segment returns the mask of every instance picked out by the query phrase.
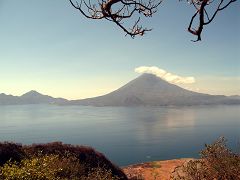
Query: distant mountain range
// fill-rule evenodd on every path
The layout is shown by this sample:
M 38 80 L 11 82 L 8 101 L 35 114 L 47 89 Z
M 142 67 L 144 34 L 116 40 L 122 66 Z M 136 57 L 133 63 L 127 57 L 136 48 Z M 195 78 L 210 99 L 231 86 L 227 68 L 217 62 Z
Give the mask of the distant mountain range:
M 50 96 L 41 94 L 36 91 L 32 91 L 26 93 L 21 96 L 15 96 L 3 94 L 0 94 L 0 105 L 16 105 L 33 104 L 62 104 L 67 102 L 68 100 L 61 98 L 54 98 Z
M 68 100 L 61 98 L 54 98 L 50 96 L 43 95 L 35 91 L 31 91 L 21 96 L 14 96 L 10 95 L 0 94 L 0 105 L 23 104 L 53 104 L 70 105 L 105 106 L 172 106 L 208 105 L 219 104 L 240 104 L 240 96 L 209 95 L 209 94 L 198 93 L 184 89 L 176 85 L 169 83 L 154 75 L 150 74 L 144 74 L 142 75 L 116 90 L 108 94 L 102 96 L 91 98 L 84 99 L 80 100 Z

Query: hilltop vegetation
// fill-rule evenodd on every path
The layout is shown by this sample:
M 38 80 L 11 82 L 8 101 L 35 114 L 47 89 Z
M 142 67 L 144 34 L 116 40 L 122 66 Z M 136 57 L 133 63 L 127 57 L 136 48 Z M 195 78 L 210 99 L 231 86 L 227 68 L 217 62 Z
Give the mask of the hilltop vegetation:
M 217 140 L 217 141 L 210 145 L 205 145 L 205 149 L 201 151 L 201 159 L 197 160 L 192 160 L 185 164 L 181 166 L 176 168 L 174 173 L 173 174 L 174 180 L 230 180 L 239 180 L 240 178 L 240 154 L 232 152 L 231 150 L 227 148 L 226 144 L 226 140 L 222 137 Z
M 102 154 L 89 147 L 81 146 L 75 146 L 71 145 L 63 144 L 59 142 L 44 144 L 35 144 L 27 146 L 23 146 L 19 144 L 5 142 L 0 144 L 0 179 L 13 180 L 65 180 L 69 179 L 74 180 L 108 180 L 112 179 L 121 180 L 127 179 L 126 175 L 122 171 L 121 169 L 114 165 Z
M 187 161 L 183 164 L 178 166 L 179 162 L 175 164 L 174 172 L 170 171 L 166 173 L 168 169 L 164 169 L 161 165 L 166 167 L 166 163 L 151 162 L 141 164 L 142 168 L 146 168 L 152 177 L 145 177 L 144 174 L 127 171 L 128 178 L 121 169 L 114 165 L 102 154 L 89 147 L 68 145 L 59 142 L 44 144 L 36 144 L 25 146 L 8 142 L 0 143 L 0 179 L 3 180 L 128 180 L 161 179 L 164 175 L 159 173 L 165 171 L 164 178 L 175 180 L 236 180 L 240 179 L 240 154 L 232 151 L 227 148 L 225 138 L 221 138 L 211 145 L 206 145 L 205 149 L 201 152 L 201 159 Z M 139 165 L 133 165 L 138 169 L 139 169 Z

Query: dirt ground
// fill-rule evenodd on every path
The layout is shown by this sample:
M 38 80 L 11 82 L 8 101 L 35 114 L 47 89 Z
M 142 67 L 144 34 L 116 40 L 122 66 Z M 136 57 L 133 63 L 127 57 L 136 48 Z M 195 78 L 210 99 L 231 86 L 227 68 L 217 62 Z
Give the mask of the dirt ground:
M 178 159 L 161 161 L 157 161 L 144 163 L 127 166 L 122 168 L 128 177 L 129 178 L 138 177 L 139 179 L 150 180 L 170 180 L 171 174 L 177 166 L 181 166 L 184 163 L 191 160 L 193 160 L 189 158 L 184 158 L 186 159 Z

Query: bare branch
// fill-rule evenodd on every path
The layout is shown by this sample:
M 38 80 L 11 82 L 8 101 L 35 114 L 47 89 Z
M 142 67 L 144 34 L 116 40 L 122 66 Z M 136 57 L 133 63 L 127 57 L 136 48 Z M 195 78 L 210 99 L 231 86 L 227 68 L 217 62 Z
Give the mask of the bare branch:
M 188 31 L 192 34 L 197 36 L 197 40 L 196 40 L 193 42 L 199 41 L 201 40 L 201 36 L 202 32 L 204 26 L 210 24 L 216 16 L 218 12 L 226 8 L 232 3 L 236 1 L 237 0 L 228 0 L 228 2 L 222 7 L 221 7 L 224 2 L 226 2 L 226 0 L 212 0 L 212 1 L 208 0 L 187 0 L 187 2 L 188 2 L 196 8 L 194 9 L 197 9 L 196 13 L 192 16 L 188 29 Z M 209 14 L 206 9 L 207 6 L 214 5 L 214 3 L 212 2 L 215 2 L 218 1 L 216 9 L 211 17 L 210 18 Z M 198 24 L 199 24 L 197 28 L 195 30 L 192 26 L 193 22 L 197 16 L 197 15 L 199 16 L 199 20 Z M 205 13 L 207 17 L 207 21 L 206 22 L 204 17 Z
M 141 1 L 143 0 L 109 0 L 105 1 L 97 0 L 95 4 L 91 2 L 94 0 L 81 0 L 80 2 L 76 1 L 74 4 L 72 0 L 69 0 L 72 6 L 76 9 L 87 18 L 94 19 L 105 19 L 113 22 L 123 30 L 126 34 L 127 35 L 129 35 L 134 38 L 137 35 L 142 35 L 146 33 L 144 32 L 151 31 L 151 29 L 145 28 L 144 28 L 140 25 L 139 25 L 141 18 L 140 19 L 141 16 L 150 17 L 157 11 L 157 7 L 160 5 L 163 0 L 149 0 L 146 2 Z M 127 19 L 131 19 L 134 16 L 138 16 L 138 18 L 132 26 L 133 27 L 127 27 L 123 24 Z
M 77 0 L 74 4 L 73 0 L 69 0 L 72 6 L 76 9 L 87 18 L 92 19 L 105 19 L 113 22 L 123 30 L 126 34 L 134 38 L 137 35 L 144 35 L 148 31 L 152 30 L 148 28 L 144 28 L 140 25 L 142 17 L 150 17 L 157 11 L 157 7 L 164 1 L 162 0 Z M 192 17 L 188 27 L 188 31 L 195 36 L 197 36 L 197 38 L 194 42 L 201 40 L 201 35 L 204 27 L 212 22 L 215 18 L 219 11 L 221 11 L 228 7 L 232 3 L 238 0 L 185 0 L 192 6 L 197 10 Z M 127 20 L 132 20 L 133 18 L 137 19 L 133 25 L 129 27 L 126 24 Z M 214 12 L 209 14 L 208 10 L 209 9 Z M 197 22 L 198 26 L 194 27 L 195 22 Z M 212 8 L 206 8 L 210 6 Z M 197 21 L 197 16 L 199 18 Z M 180 0 L 178 1 L 184 1 Z

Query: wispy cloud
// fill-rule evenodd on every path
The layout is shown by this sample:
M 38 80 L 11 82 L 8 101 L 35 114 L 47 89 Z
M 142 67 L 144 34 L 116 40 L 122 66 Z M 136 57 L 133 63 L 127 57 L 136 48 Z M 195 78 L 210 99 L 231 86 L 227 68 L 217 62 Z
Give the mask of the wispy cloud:
M 144 73 L 153 74 L 171 83 L 178 84 L 188 84 L 195 83 L 195 78 L 190 76 L 191 77 L 185 77 L 181 76 L 168 72 L 165 70 L 159 68 L 155 66 L 141 66 L 136 68 L 135 67 L 135 72 L 140 73 Z

